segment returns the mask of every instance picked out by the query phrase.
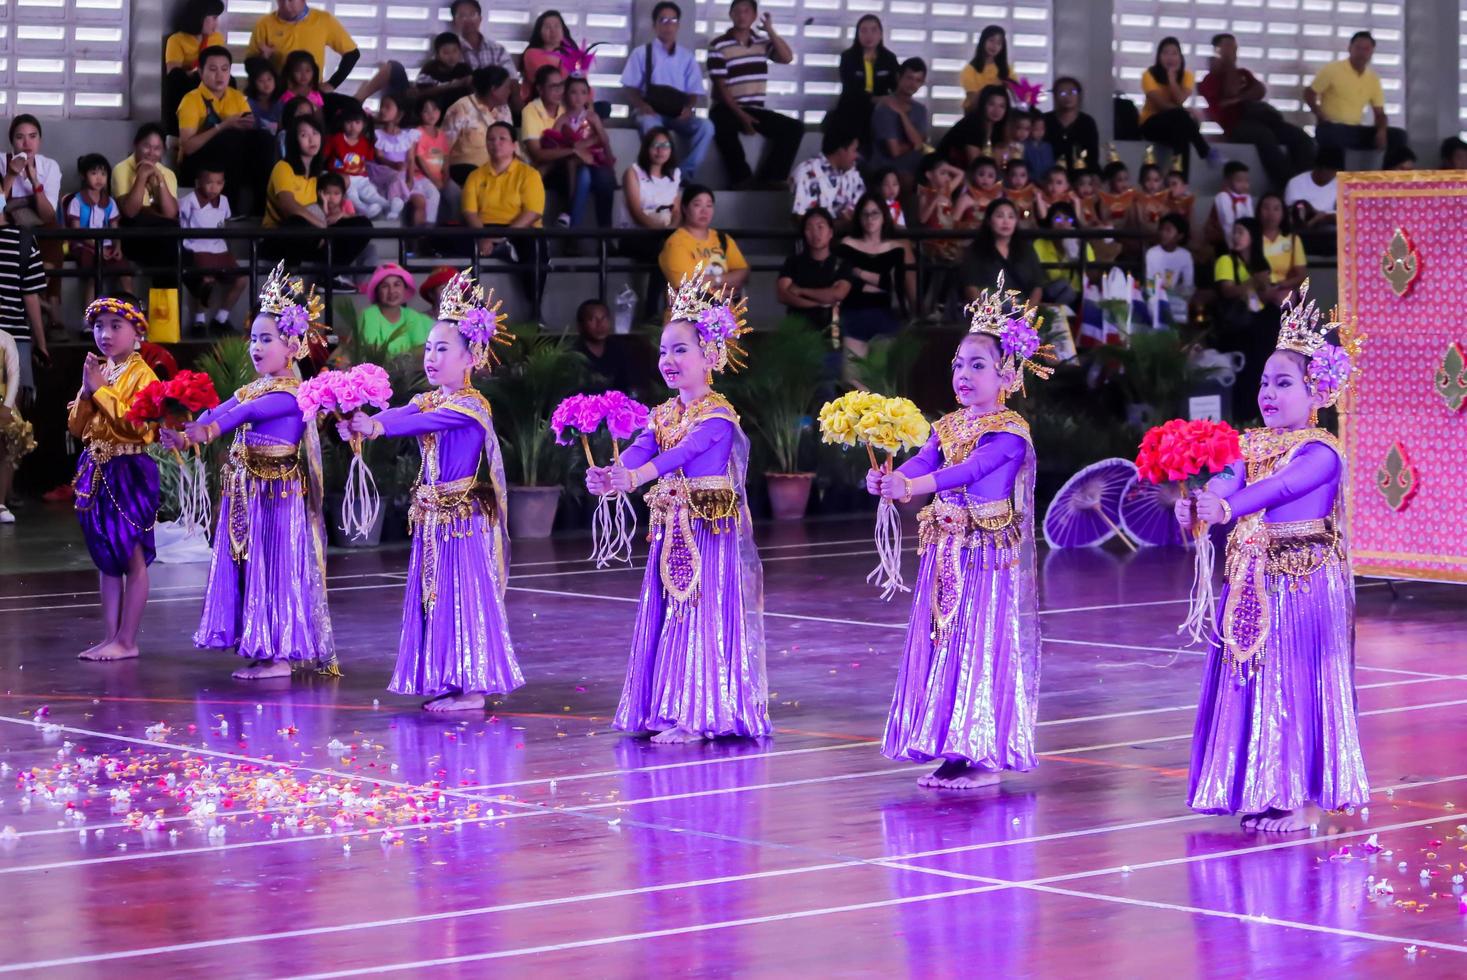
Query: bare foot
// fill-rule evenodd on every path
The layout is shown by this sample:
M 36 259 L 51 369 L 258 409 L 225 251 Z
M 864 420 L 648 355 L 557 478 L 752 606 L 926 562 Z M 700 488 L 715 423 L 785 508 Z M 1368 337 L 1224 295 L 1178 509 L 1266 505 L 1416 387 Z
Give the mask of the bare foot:
M 1257 831 L 1267 833 L 1290 833 L 1308 830 L 1311 824 L 1310 815 L 1307 810 L 1297 810 L 1291 811 L 1276 809 L 1271 809 L 1254 824 Z
M 111 661 L 137 658 L 139 654 L 138 648 L 134 646 L 126 646 L 114 640 L 95 647 L 91 648 L 79 655 L 79 659 L 90 661 Z
M 460 693 L 444 695 L 430 700 L 421 705 L 424 711 L 439 713 L 474 710 L 482 710 L 485 705 L 485 698 L 483 694 L 464 694 Z
M 287 677 L 291 675 L 293 669 L 288 661 L 254 660 L 248 665 L 232 673 L 234 679 L 246 680 L 281 677 Z
M 108 638 L 101 641 L 87 648 L 79 655 L 79 659 L 92 659 L 92 655 L 110 643 L 112 639 Z
M 1245 830 L 1258 830 L 1257 826 L 1258 822 L 1270 814 L 1271 810 L 1258 813 L 1245 814 L 1240 823 L 1241 827 Z
M 655 734 L 650 741 L 654 744 L 678 744 L 702 740 L 706 737 L 700 733 L 693 732 L 681 726 Z
M 995 784 L 999 781 L 999 774 L 973 766 L 965 761 L 947 760 L 933 773 L 920 778 L 917 784 L 925 788 L 974 789 Z

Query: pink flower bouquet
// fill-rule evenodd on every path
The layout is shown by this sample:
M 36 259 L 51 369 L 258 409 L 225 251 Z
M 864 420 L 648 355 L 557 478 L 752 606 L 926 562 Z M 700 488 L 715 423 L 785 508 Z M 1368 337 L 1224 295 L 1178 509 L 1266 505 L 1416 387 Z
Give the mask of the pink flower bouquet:
M 297 403 L 308 423 L 327 416 L 343 421 L 369 404 L 381 410 L 389 406 L 392 393 L 389 377 L 383 368 L 374 364 L 360 364 L 346 371 L 325 371 L 303 382 L 297 391 Z M 380 497 L 370 470 L 361 457 L 362 437 L 354 433 L 350 441 L 354 457 L 348 471 L 342 510 L 342 529 L 357 538 L 365 538 L 374 526 L 380 509 Z
M 574 437 L 579 437 L 589 467 L 596 466 L 589 440 L 605 423 L 612 439 L 614 461 L 620 465 L 619 442 L 630 438 L 647 424 L 650 414 L 648 407 L 617 390 L 597 395 L 579 394 L 566 398 L 552 413 L 550 424 L 557 444 L 570 445 Z M 617 492 L 602 496 L 598 502 L 592 524 L 593 552 L 591 557 L 599 568 L 615 561 L 630 562 L 632 541 L 635 535 L 636 516 L 625 493 Z

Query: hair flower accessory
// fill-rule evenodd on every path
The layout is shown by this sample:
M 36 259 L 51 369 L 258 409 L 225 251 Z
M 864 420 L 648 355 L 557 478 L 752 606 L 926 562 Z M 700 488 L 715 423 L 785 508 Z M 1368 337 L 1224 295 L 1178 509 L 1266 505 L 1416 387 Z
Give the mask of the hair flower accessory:
M 1327 395 L 1333 395 L 1342 389 L 1349 379 L 1352 368 L 1352 362 L 1348 353 L 1341 347 L 1331 344 L 1327 344 L 1310 359 L 1306 374 L 1307 380 L 1311 382 L 1316 392 Z
M 473 356 L 475 368 L 482 370 L 492 367 L 499 362 L 494 350 L 494 344 L 509 345 L 511 339 L 503 328 L 509 314 L 500 312 L 502 301 L 495 301 L 492 288 L 488 292 L 471 276 L 471 270 L 465 269 L 455 274 L 444 287 L 440 297 L 437 319 L 455 324 L 466 341 Z
M 745 365 L 745 352 L 737 339 L 749 332 L 745 319 L 748 304 L 732 287 L 716 283 L 701 262 L 690 275 L 684 276 L 677 288 L 668 287 L 668 321 L 688 321 L 696 327 L 703 355 L 712 363 L 715 373 L 728 369 L 739 370 Z
M 1360 355 L 1366 338 L 1353 327 L 1336 319 L 1337 311 L 1325 318 L 1312 299 L 1308 298 L 1309 282 L 1307 278 L 1301 285 L 1296 296 L 1292 294 L 1283 302 L 1276 349 L 1292 351 L 1309 359 L 1304 380 L 1312 393 L 1325 396 L 1324 407 L 1332 407 L 1342 398 L 1358 376 Z M 1329 343 L 1327 337 L 1331 331 L 1337 332 L 1340 342 L 1338 346 Z
M 1041 343 L 1038 332 L 1031 323 L 1022 318 L 1010 318 L 1001 329 L 999 337 L 1002 352 L 1005 357 L 1023 361 L 1032 359 L 1040 349 Z

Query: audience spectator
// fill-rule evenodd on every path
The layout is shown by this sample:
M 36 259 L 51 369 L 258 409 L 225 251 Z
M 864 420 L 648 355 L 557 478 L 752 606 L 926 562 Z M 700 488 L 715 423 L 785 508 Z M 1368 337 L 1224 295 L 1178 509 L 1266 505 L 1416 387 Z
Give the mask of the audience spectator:
M 1294 174 L 1309 167 L 1314 158 L 1314 143 L 1302 128 L 1286 121 L 1280 113 L 1264 101 L 1268 89 L 1250 71 L 1237 65 L 1237 40 L 1231 33 L 1220 33 L 1211 38 L 1214 51 L 1207 76 L 1197 85 L 1197 92 L 1208 102 L 1210 118 L 1222 128 L 1225 138 L 1230 142 L 1254 145 L 1272 185 L 1281 187 Z
M 163 127 L 155 123 L 145 123 L 135 132 L 132 154 L 120 161 L 112 170 L 112 192 L 118 203 L 121 228 L 175 228 L 180 222 L 178 179 L 174 172 L 162 163 L 166 145 Z M 141 266 L 155 270 L 151 275 L 154 288 L 176 288 L 177 244 L 171 240 L 139 240 L 123 241 L 122 250 L 125 257 Z
M 541 70 L 546 67 L 554 67 L 564 75 L 568 71 L 562 59 L 562 49 L 570 40 L 570 35 L 562 15 L 558 10 L 548 10 L 539 14 L 534 22 L 528 44 L 521 57 L 522 76 L 520 97 L 522 105 L 526 105 L 536 96 L 535 81 Z
M 1039 207 L 1037 186 L 1031 182 L 1026 162 L 1021 157 L 1008 160 L 1004 168 L 1005 180 L 1002 195 L 1014 203 L 1020 214 L 1020 227 L 1032 229 L 1036 227 Z
M 1189 146 L 1195 148 L 1198 154 L 1213 164 L 1221 158 L 1201 134 L 1197 114 L 1185 106 L 1195 90 L 1194 74 L 1186 69 L 1180 43 L 1176 38 L 1168 36 L 1158 44 L 1154 64 L 1142 74 L 1141 87 L 1146 100 L 1140 111 L 1141 133 L 1145 139 L 1168 148 L 1183 160 L 1182 169 L 1186 174 Z
M 174 30 L 164 42 L 164 76 L 162 113 L 165 120 L 176 121 L 177 109 L 183 97 L 199 85 L 199 57 L 201 52 L 209 47 L 226 45 L 224 35 L 218 30 L 225 7 L 223 0 L 184 0 L 174 19 Z
M 18 379 L 7 379 L 7 399 L 11 385 L 26 391 L 34 391 L 33 365 L 50 366 L 50 356 L 42 323 L 41 296 L 46 287 L 46 278 L 40 254 L 32 238 L 29 247 L 22 249 L 22 230 L 12 222 L 8 213 L 0 209 L 0 328 L 16 343 L 18 359 Z
M 654 40 L 630 52 L 620 79 L 642 134 L 659 125 L 689 140 L 689 150 L 683 161 L 686 179 L 692 181 L 713 137 L 713 126 L 708 120 L 698 118 L 692 111 L 706 90 L 692 49 L 676 45 L 682 10 L 668 0 L 661 0 L 653 7 Z
M 915 266 L 908 242 L 896 238 L 890 213 L 879 195 L 868 192 L 857 201 L 854 232 L 841 241 L 836 250 L 848 267 L 851 289 L 841 304 L 841 331 L 844 348 L 854 356 L 863 357 L 869 352 L 869 344 L 876 337 L 889 335 L 900 331 L 904 312 L 908 315 L 916 308 Z
M 1381 169 L 1389 171 L 1411 171 L 1416 169 L 1417 157 L 1413 150 L 1409 146 L 1402 145 L 1388 148 L 1384 155 Z
M 61 223 L 60 204 L 61 171 L 57 161 L 41 153 L 43 134 L 39 120 L 31 114 L 19 114 L 12 119 L 9 129 L 10 153 L 3 158 L 3 176 L 0 180 L 0 194 L 4 200 L 4 210 L 10 224 L 26 228 L 59 227 Z M 45 287 L 47 312 L 54 328 L 63 322 L 60 307 L 60 280 L 48 278 Z M 64 258 L 63 242 L 50 238 L 39 245 L 44 268 L 58 269 Z
M 1294 177 L 1285 187 L 1284 200 L 1289 210 L 1291 224 L 1302 237 L 1307 251 L 1316 254 L 1330 254 L 1334 252 L 1336 229 L 1337 176 L 1344 164 L 1344 152 L 1340 147 L 1333 145 L 1320 146 L 1313 168 Z
M 449 156 L 449 176 L 461 187 L 473 171 L 488 161 L 489 153 L 486 142 L 489 129 L 496 123 L 510 124 L 512 115 L 508 102 L 509 93 L 512 86 L 508 72 L 498 65 L 475 69 L 472 78 L 472 92 L 454 103 L 444 117 L 443 128 L 452 145 Z M 465 4 L 473 0 L 460 0 Z
M 419 295 L 430 311 L 434 311 L 438 309 L 442 291 L 446 286 L 456 276 L 458 269 L 450 264 L 437 267 L 427 276 L 419 287 Z
M 263 57 L 257 56 L 246 60 L 246 84 L 244 93 L 256 126 L 274 136 L 278 132 L 285 102 L 279 78 L 269 60 Z
M 1467 170 L 1467 141 L 1455 136 L 1444 139 L 1440 148 L 1441 168 L 1452 170 Z
M 587 299 L 579 305 L 576 312 L 577 339 L 572 348 L 585 357 L 590 372 L 600 378 L 606 389 L 632 393 L 639 379 L 627 345 L 610 343 L 608 339 L 612 332 L 612 318 L 606 303 L 599 299 Z
M 1369 65 L 1375 49 L 1375 41 L 1368 31 L 1358 31 L 1350 38 L 1348 57 L 1324 65 L 1304 92 L 1305 102 L 1316 117 L 1315 137 L 1321 147 L 1332 146 L 1344 149 L 1377 149 L 1406 144 L 1406 134 L 1402 129 L 1388 126 L 1381 79 Z M 1360 124 L 1367 105 L 1372 110 L 1373 124 L 1368 126 Z
M 825 116 L 822 126 L 823 132 L 847 138 L 854 136 L 864 140 L 868 138 L 876 99 L 890 94 L 895 90 L 899 66 L 898 58 L 884 45 L 884 30 L 881 20 L 873 14 L 864 14 L 857 20 L 853 44 L 842 52 L 839 63 L 841 90 L 836 106 Z
M 415 82 L 415 95 L 421 104 L 430 101 L 437 105 L 440 115 L 446 113 L 452 104 L 471 92 L 473 70 L 465 60 L 461 41 L 457 35 L 451 32 L 441 32 L 433 39 L 433 57 L 423 64 Z
M 1251 193 L 1251 180 L 1249 167 L 1240 161 L 1230 161 L 1223 169 L 1222 190 L 1215 196 L 1210 222 L 1217 231 L 1212 237 L 1222 244 L 1232 241 L 1232 227 L 1237 219 L 1255 216 L 1254 203 Z
M 730 7 L 731 28 L 711 41 L 707 56 L 707 72 L 714 88 L 710 116 L 714 129 L 714 137 L 733 186 L 740 187 L 755 181 L 760 185 L 783 185 L 790 172 L 804 133 L 802 121 L 764 108 L 770 60 L 781 65 L 793 62 L 793 53 L 788 43 L 775 30 L 770 13 L 765 13 L 758 23 L 763 32 L 756 31 L 757 0 L 734 0 Z M 766 147 L 757 175 L 750 169 L 739 135 L 756 133 L 765 137 Z
M 576 146 L 558 141 L 553 127 L 562 114 L 565 85 L 563 72 L 558 65 L 543 65 L 537 70 L 532 87 L 533 98 L 524 104 L 520 134 L 527 160 L 540 172 L 547 185 L 553 178 L 568 192 L 573 191 L 573 181 L 568 178 L 568 171 L 576 156 Z M 550 140 L 541 139 L 546 133 L 550 133 Z
M 490 67 L 502 68 L 510 78 L 516 77 L 517 73 L 513 58 L 504 46 L 483 35 L 480 29 L 482 21 L 482 9 L 478 0 L 453 0 L 450 9 L 453 30 L 461 42 L 463 56 L 470 69 L 476 71 Z
M 834 217 L 823 208 L 815 207 L 805 212 L 801 220 L 802 248 L 785 259 L 776 281 L 776 298 L 785 305 L 788 316 L 800 318 L 813 327 L 823 330 L 830 326 L 834 309 L 842 303 L 851 290 L 850 271 L 843 259 L 833 253 Z
M 215 238 L 189 238 L 182 241 L 192 273 L 184 280 L 194 301 L 194 328 L 201 334 L 211 321 L 217 330 L 228 330 L 231 311 L 247 286 L 247 281 L 238 271 L 238 264 L 225 240 Z M 229 199 L 223 195 L 224 177 L 223 172 L 200 169 L 194 185 L 178 202 L 179 224 L 187 229 L 216 230 L 232 217 Z
M 409 160 L 414 146 L 420 135 L 416 129 L 404 128 L 402 124 L 409 106 L 405 104 L 409 96 L 386 93 L 380 98 L 377 117 L 372 128 L 372 142 L 376 156 L 375 161 L 368 161 L 367 173 L 375 188 L 389 199 L 388 217 L 401 218 L 409 199 Z
M 306 99 L 297 99 L 283 105 L 281 112 L 281 122 L 277 130 L 275 139 L 277 159 L 283 159 L 287 151 L 291 126 L 295 118 L 299 116 L 319 117 L 318 110 Z
M 347 79 L 361 56 L 357 44 L 337 18 L 324 10 L 308 8 L 306 0 L 277 0 L 276 9 L 256 20 L 245 53 L 246 59 L 259 55 L 270 59 L 273 65 L 287 82 L 286 59 L 292 52 L 301 51 L 309 53 L 318 67 L 325 66 L 325 52 L 329 48 L 341 58 L 331 78 L 319 87 L 326 95 L 335 92 Z
M 1036 108 L 1030 108 L 1028 115 L 1030 127 L 1028 138 L 1023 142 L 1023 157 L 1028 165 L 1031 176 L 1036 179 L 1036 183 L 1051 171 L 1057 163 L 1054 149 L 1045 137 L 1046 125 L 1044 113 Z
M 918 205 L 918 227 L 930 230 L 946 230 L 955 228 L 965 222 L 975 208 L 964 187 L 965 175 L 963 170 L 951 164 L 937 152 L 925 157 L 919 170 Z M 960 239 L 928 238 L 921 241 L 921 252 L 930 272 L 925 306 L 938 316 L 956 292 L 957 267 L 963 253 L 963 243 Z
M 1045 277 L 1033 248 L 1029 243 L 1014 238 L 1020 217 L 1017 207 L 1010 201 L 1001 197 L 988 205 L 976 238 L 963 255 L 960 272 L 964 286 L 965 301 L 970 302 L 978 297 L 980 289 L 992 289 L 999 274 L 1003 273 L 1005 289 L 1017 291 L 1021 298 L 1036 304 L 1041 301 Z
M 292 51 L 286 58 L 281 74 L 284 85 L 284 91 L 281 96 L 282 107 L 297 99 L 309 101 L 315 111 L 325 113 L 325 98 L 321 88 L 320 67 L 314 56 L 305 51 Z M 331 122 L 336 122 L 333 116 Z
M 623 200 L 618 213 L 618 227 L 643 228 L 664 231 L 681 226 L 681 173 L 677 166 L 671 132 L 659 127 L 651 130 L 643 137 L 637 160 L 622 175 Z M 620 243 L 622 254 L 647 262 L 656 259 L 661 253 L 666 234 L 658 236 L 624 237 Z M 650 316 L 659 306 L 663 283 L 656 274 L 648 283 L 643 305 L 644 314 Z
M 813 207 L 821 207 L 831 214 L 842 228 L 849 227 L 854 213 L 854 204 L 865 191 L 865 185 L 857 166 L 859 159 L 859 142 L 855 135 L 832 132 L 823 133 L 821 154 L 797 165 L 789 178 L 793 191 L 793 214 L 798 218 Z
M 258 213 L 263 182 L 274 156 L 274 149 L 268 134 L 256 129 L 245 95 L 230 86 L 232 57 L 225 47 L 212 47 L 201 53 L 201 86 L 184 97 L 179 107 L 179 155 L 182 179 L 191 184 L 200 166 L 226 173 L 226 193 L 240 205 L 241 213 Z
M 1238 372 L 1234 388 L 1240 392 L 1256 391 L 1264 362 L 1273 350 L 1279 323 L 1278 307 L 1268 308 L 1262 299 L 1270 287 L 1270 267 L 1263 254 L 1260 230 L 1254 217 L 1242 217 L 1233 225 L 1229 251 L 1217 258 L 1213 269 L 1214 286 L 1218 296 L 1213 311 L 1213 345 L 1220 351 L 1243 353 L 1245 360 L 1244 368 Z
M 742 289 L 750 273 L 749 266 L 737 244 L 730 236 L 712 227 L 715 209 L 715 197 L 713 191 L 702 185 L 688 184 L 683 187 L 681 205 L 682 225 L 667 238 L 659 256 L 659 266 L 665 281 L 677 285 L 701 266 L 713 280 L 730 286 L 737 290 Z
M 967 170 L 964 190 L 981 217 L 981 210 L 985 209 L 989 203 L 1002 196 L 1003 189 L 999 177 L 999 169 L 996 161 L 989 157 L 983 156 L 974 160 Z
M 0 329 L 0 524 L 15 524 L 15 515 L 8 507 L 14 472 L 18 462 L 34 448 L 33 427 L 20 415 L 21 375 L 21 361 L 18 345 L 8 332 Z
M 1005 86 L 993 85 L 985 88 L 979 93 L 974 110 L 966 114 L 947 132 L 939 143 L 937 149 L 949 162 L 966 170 L 980 157 L 995 158 L 996 152 L 995 143 L 1001 143 L 1012 107 L 1009 91 Z
M 903 187 L 896 171 L 890 168 L 884 168 L 876 171 L 870 186 L 875 188 L 879 199 L 883 204 L 893 226 L 897 228 L 906 228 L 906 221 L 903 203 Z M 857 217 L 859 221 L 859 206 Z
M 915 187 L 916 172 L 926 151 L 929 116 L 927 108 L 915 100 L 915 96 L 925 83 L 927 70 L 925 62 L 919 58 L 910 58 L 901 64 L 896 91 L 891 95 L 879 100 L 872 117 L 871 147 L 871 166 L 892 169 L 898 176 L 902 191 L 910 193 Z
M 318 179 L 333 176 L 344 199 L 345 185 L 338 175 L 324 174 L 323 145 L 323 125 L 318 116 L 302 115 L 292 119 L 287 134 L 287 151 L 284 159 L 276 163 L 270 173 L 267 187 L 264 226 L 285 228 L 372 227 L 368 219 L 327 205 L 318 195 Z M 282 258 L 293 265 L 322 260 L 328 253 L 325 239 L 300 238 L 265 242 L 261 248 L 275 258 Z M 335 266 L 349 266 L 370 245 L 370 238 L 364 237 L 339 237 L 332 241 L 329 254 Z
M 1083 99 L 1083 87 L 1077 79 L 1069 76 L 1061 76 L 1055 80 L 1052 90 L 1055 108 L 1044 114 L 1045 138 L 1053 148 L 1057 162 L 1072 171 L 1099 167 L 1099 130 L 1092 116 L 1082 111 Z
M 1079 263 L 1082 241 L 1076 237 L 1060 238 L 1035 238 L 1032 243 L 1036 258 L 1043 271 L 1042 295 L 1045 302 L 1076 307 L 1083 293 L 1082 278 L 1080 268 L 1062 268 L 1058 266 Z M 1067 201 L 1058 201 L 1047 209 L 1043 221 L 1043 227 L 1059 231 L 1073 230 L 1078 223 L 1075 207 Z M 1093 264 L 1096 260 L 1094 249 L 1089 243 L 1084 243 L 1085 263 Z
M 965 114 L 973 112 L 980 105 L 980 93 L 986 88 L 992 86 L 1006 86 L 1011 78 L 1005 31 L 1000 25 L 987 25 L 982 31 L 976 45 L 973 57 L 960 71 L 959 81 L 964 93 L 963 110 Z
M 1186 248 L 1189 229 L 1187 218 L 1170 212 L 1162 217 L 1158 227 L 1158 243 L 1147 250 L 1145 257 L 1145 279 L 1148 284 L 1154 284 L 1165 290 L 1171 303 L 1172 320 L 1174 324 L 1185 323 L 1189 302 L 1195 291 L 1195 265 L 1192 253 Z
M 457 200 L 458 186 L 448 179 L 447 163 L 451 149 L 451 143 L 446 133 L 439 128 L 441 113 L 438 102 L 428 97 L 419 106 L 418 126 L 413 130 L 416 134 L 410 158 L 410 187 L 407 223 L 414 226 L 433 225 L 439 222 L 445 198 L 451 198 L 451 212 L 456 215 L 459 211 Z
M 597 227 L 610 227 L 616 179 L 609 138 L 599 117 L 591 106 L 591 90 L 586 78 L 577 76 L 565 82 L 565 104 L 553 130 L 544 134 L 541 140 L 571 147 L 573 156 L 567 161 L 571 186 L 573 190 L 569 210 L 559 217 L 558 222 L 567 227 L 582 224 L 588 203 L 594 203 Z
M 495 122 L 490 125 L 487 140 L 488 160 L 471 173 L 465 182 L 462 199 L 462 211 L 465 224 L 472 228 L 517 228 L 542 227 L 542 218 L 545 208 L 545 192 L 542 179 L 537 171 L 515 157 L 516 133 L 509 123 Z M 518 251 L 509 239 L 479 238 L 478 254 L 513 261 L 519 261 Z M 493 72 L 499 69 L 480 69 Z
M 1308 272 L 1304 246 L 1299 236 L 1292 234 L 1287 211 L 1282 196 L 1269 192 L 1259 199 L 1256 218 L 1259 228 L 1263 255 L 1270 268 L 1270 286 L 1263 297 L 1266 304 L 1281 305 L 1284 299 L 1306 279 Z
M 361 291 L 371 302 L 361 313 L 357 327 L 359 339 L 368 344 L 385 346 L 388 355 L 395 355 L 423 347 L 434 324 L 434 318 L 409 307 L 406 302 L 417 287 L 412 275 L 399 264 L 388 262 L 377 266 Z
M 81 187 L 69 197 L 65 212 L 65 226 L 74 229 L 99 229 L 120 227 L 120 214 L 116 201 L 110 192 L 111 166 L 104 156 L 93 152 L 80 157 L 76 166 Z M 100 263 L 103 276 L 117 277 L 118 287 L 127 292 L 132 292 L 131 269 L 116 241 L 91 239 L 70 241 L 70 253 L 79 270 L 92 273 Z M 80 280 L 84 303 L 90 303 L 95 295 L 95 278 L 89 275 Z
M 347 197 L 356 213 L 373 220 L 387 213 L 392 218 L 398 217 L 404 204 L 401 199 L 391 202 L 377 187 L 368 174 L 368 166 L 376 161 L 375 145 L 365 136 L 366 121 L 364 112 L 359 105 L 342 112 L 338 119 L 341 129 L 328 137 L 323 152 L 326 170 L 341 175 L 346 181 Z M 396 208 L 396 215 L 388 211 L 389 206 Z

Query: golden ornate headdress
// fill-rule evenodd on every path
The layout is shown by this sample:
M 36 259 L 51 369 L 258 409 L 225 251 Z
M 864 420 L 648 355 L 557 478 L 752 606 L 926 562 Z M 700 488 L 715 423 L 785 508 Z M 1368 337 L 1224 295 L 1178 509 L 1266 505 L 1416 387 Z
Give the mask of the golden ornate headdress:
M 301 276 L 286 273 L 283 259 L 269 274 L 263 284 L 258 297 L 260 313 L 276 317 L 278 330 L 291 358 L 297 359 L 309 351 L 307 338 L 311 330 L 324 320 L 324 299 L 316 294 L 314 285 L 308 291 Z
M 129 322 L 136 332 L 138 341 L 146 339 L 148 324 L 147 318 L 141 308 L 133 303 L 115 297 L 106 297 L 95 300 L 86 307 L 84 314 L 84 323 L 90 330 L 99 315 L 110 314 L 118 316 Z
M 688 321 L 695 325 L 703 354 L 717 373 L 730 368 L 737 371 L 746 366 L 746 353 L 737 339 L 751 330 L 746 324 L 747 302 L 733 287 L 714 282 L 700 262 L 691 274 L 684 277 L 676 289 L 668 288 L 668 321 Z
M 1145 148 L 1143 159 L 1143 165 L 1157 165 L 1158 161 L 1154 144 L 1147 144 Z
M 1324 407 L 1334 406 L 1344 395 L 1359 375 L 1358 359 L 1363 349 L 1365 335 L 1337 320 L 1337 309 L 1326 319 L 1313 300 L 1308 299 L 1309 279 L 1301 284 L 1296 298 L 1292 293 L 1283 303 L 1276 349 L 1291 351 L 1306 357 L 1305 383 L 1311 393 L 1325 395 Z M 1327 338 L 1330 332 L 1337 332 L 1340 345 L 1331 344 Z
M 492 288 L 486 293 L 482 285 L 475 281 L 469 268 L 455 274 L 444 287 L 440 296 L 437 319 L 455 324 L 468 344 L 477 369 L 486 369 L 498 363 L 498 358 L 494 351 L 494 344 L 508 345 L 512 340 L 503 329 L 509 315 L 500 312 L 502 301 L 495 301 Z
M 1004 289 L 1004 275 L 1000 272 L 994 289 L 981 291 L 979 296 L 964 308 L 970 319 L 969 333 L 983 334 L 996 338 L 1003 362 L 1000 368 L 1013 376 L 1004 389 L 1005 394 L 1024 391 L 1024 372 L 1027 371 L 1042 380 L 1052 376 L 1053 368 L 1037 362 L 1035 358 L 1054 359 L 1053 345 L 1042 344 L 1036 325 L 1039 309 L 1027 300 L 1021 300 L 1017 291 Z

